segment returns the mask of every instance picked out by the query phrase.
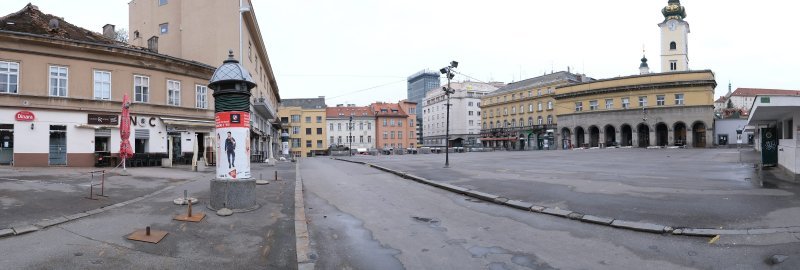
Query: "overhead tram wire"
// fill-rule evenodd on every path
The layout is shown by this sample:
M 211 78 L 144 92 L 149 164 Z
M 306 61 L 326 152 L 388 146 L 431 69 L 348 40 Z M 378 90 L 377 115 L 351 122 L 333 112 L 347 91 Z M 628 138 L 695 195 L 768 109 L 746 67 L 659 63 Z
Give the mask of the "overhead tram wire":
M 383 84 L 362 89 L 346 93 L 336 96 L 330 98 L 330 99 L 334 99 L 353 94 L 365 91 L 370 90 L 381 87 L 389 85 L 407 81 L 406 79 L 402 79 L 404 80 L 395 81 L 388 83 Z

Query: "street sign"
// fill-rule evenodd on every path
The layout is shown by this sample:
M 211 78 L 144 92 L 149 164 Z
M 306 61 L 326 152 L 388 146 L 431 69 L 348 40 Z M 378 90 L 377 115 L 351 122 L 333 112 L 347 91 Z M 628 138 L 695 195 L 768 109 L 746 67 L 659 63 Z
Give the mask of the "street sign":
M 28 111 L 20 111 L 15 114 L 15 120 L 18 121 L 33 121 L 35 120 L 35 116 L 32 112 Z

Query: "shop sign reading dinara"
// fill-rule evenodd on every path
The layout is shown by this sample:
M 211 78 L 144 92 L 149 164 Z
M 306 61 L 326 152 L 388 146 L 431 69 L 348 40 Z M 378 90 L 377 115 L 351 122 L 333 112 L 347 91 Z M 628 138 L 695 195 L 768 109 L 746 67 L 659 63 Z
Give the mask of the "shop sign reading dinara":
M 20 111 L 15 114 L 15 119 L 18 121 L 34 121 L 35 119 L 35 117 L 33 113 L 29 111 Z

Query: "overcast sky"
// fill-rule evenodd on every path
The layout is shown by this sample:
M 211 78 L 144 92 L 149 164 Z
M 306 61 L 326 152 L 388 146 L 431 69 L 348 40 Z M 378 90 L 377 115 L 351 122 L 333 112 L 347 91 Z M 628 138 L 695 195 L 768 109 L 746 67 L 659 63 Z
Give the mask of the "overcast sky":
M 459 71 L 480 81 L 501 81 L 506 83 L 566 69 L 586 74 L 597 79 L 637 74 L 643 45 L 652 71 L 660 71 L 660 31 L 657 25 L 664 19 L 660 12 L 668 0 L 633 0 L 599 1 L 594 0 L 550 1 L 500 0 L 488 1 L 452 0 L 419 0 L 385 1 L 371 0 L 307 1 L 252 0 L 282 98 L 293 98 L 326 96 L 328 105 L 343 103 L 367 104 L 373 101 L 395 101 L 406 98 L 406 77 L 422 69 L 438 70 L 453 60 L 460 61 Z M 691 69 L 712 69 L 717 80 L 716 96 L 726 94 L 728 81 L 736 87 L 800 89 L 800 55 L 796 16 L 800 1 L 711 1 L 683 0 L 691 30 L 689 37 L 689 65 Z M 102 25 L 110 23 L 127 29 L 127 0 L 40 0 L 34 2 L 42 11 L 59 16 L 76 25 L 99 32 Z M 2 0 L 0 11 L 3 15 L 20 10 L 29 0 Z M 463 76 L 457 76 L 455 80 L 468 80 Z

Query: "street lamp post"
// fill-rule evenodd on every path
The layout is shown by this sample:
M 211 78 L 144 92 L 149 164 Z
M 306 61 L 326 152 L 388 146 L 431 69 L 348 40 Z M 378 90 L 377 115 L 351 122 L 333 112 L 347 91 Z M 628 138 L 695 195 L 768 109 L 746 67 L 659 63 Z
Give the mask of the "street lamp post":
M 445 157 L 445 168 L 449 168 L 449 113 L 451 104 L 450 103 L 450 94 L 455 93 L 452 89 L 450 84 L 451 80 L 454 76 L 453 71 L 454 68 L 457 68 L 459 62 L 455 61 L 451 61 L 449 66 L 440 69 L 441 74 L 445 74 L 448 80 L 447 87 L 443 87 L 443 91 L 445 92 L 446 96 L 446 126 L 445 149 L 446 154 Z
M 353 118 L 352 114 L 349 118 L 348 131 L 349 129 L 349 135 L 348 139 L 349 143 L 349 155 L 352 156 L 352 139 L 353 141 L 352 132 L 352 124 Z

